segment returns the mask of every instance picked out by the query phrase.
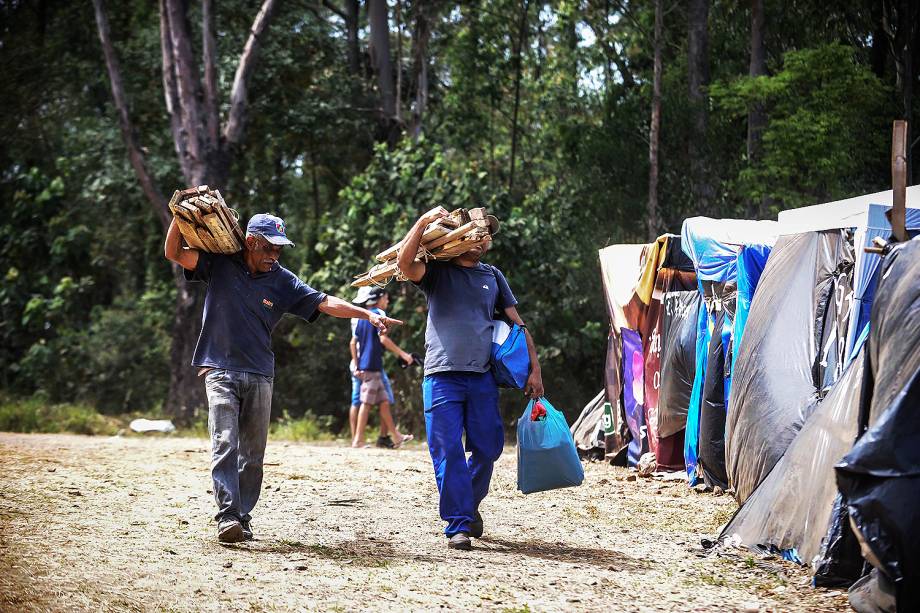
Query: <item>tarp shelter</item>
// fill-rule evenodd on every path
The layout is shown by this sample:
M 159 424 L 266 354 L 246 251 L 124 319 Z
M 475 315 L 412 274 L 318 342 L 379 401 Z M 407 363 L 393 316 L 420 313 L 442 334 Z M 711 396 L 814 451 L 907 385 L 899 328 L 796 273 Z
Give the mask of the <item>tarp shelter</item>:
M 611 424 L 611 433 L 605 437 L 605 454 L 611 457 L 617 454 L 629 443 L 630 435 L 623 417 L 622 334 L 623 328 L 635 330 L 638 326 L 638 313 L 630 305 L 641 268 L 641 257 L 647 245 L 641 244 L 620 244 L 609 246 L 599 251 L 600 265 L 604 291 L 610 323 L 610 328 L 605 366 L 605 385 L 606 397 L 612 406 L 612 412 L 615 423 Z
M 733 379 L 738 387 L 730 397 L 726 438 L 726 456 L 729 480 L 737 500 L 742 504 L 778 461 L 807 418 L 842 373 L 864 339 L 880 256 L 863 251 L 876 236 L 888 237 L 891 231 L 886 215 L 890 207 L 871 203 L 846 201 L 813 207 L 810 215 L 780 214 L 781 233 L 760 282 L 750 315 L 752 326 L 734 359 Z M 912 234 L 920 228 L 920 209 L 907 208 L 907 227 Z M 790 229 L 817 228 L 792 235 Z M 859 224 L 855 226 L 826 229 L 837 224 Z
M 822 393 L 836 378 L 832 372 L 843 362 L 838 357 L 838 330 L 845 329 L 853 265 L 853 250 L 843 230 L 829 230 L 780 237 L 771 253 L 758 285 L 744 332 L 743 340 L 734 357 L 734 377 L 729 401 L 725 435 L 726 470 L 736 499 L 742 504 L 778 461 L 817 405 Z
M 753 245 L 770 246 L 777 240 L 778 222 L 693 217 L 684 221 L 681 234 L 682 248 L 692 261 L 697 274 L 697 284 L 703 303 L 699 311 L 694 382 L 688 413 L 685 443 L 685 463 L 690 484 L 701 478 L 711 486 L 728 487 L 724 453 L 726 400 L 731 383 L 731 361 L 733 326 L 737 299 L 738 257 L 743 247 Z
M 868 362 L 860 425 L 869 428 L 836 467 L 837 482 L 865 559 L 896 585 L 898 611 L 920 611 L 920 410 L 920 254 L 920 240 L 915 239 L 897 247 L 885 260 L 872 310 L 870 331 L 867 343 Z

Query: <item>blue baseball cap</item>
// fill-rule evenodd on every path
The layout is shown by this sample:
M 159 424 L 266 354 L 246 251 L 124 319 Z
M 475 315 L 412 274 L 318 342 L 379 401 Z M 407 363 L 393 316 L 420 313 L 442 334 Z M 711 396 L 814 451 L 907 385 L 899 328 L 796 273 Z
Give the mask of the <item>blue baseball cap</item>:
M 282 246 L 294 246 L 294 243 L 287 238 L 285 232 L 285 223 L 281 218 L 270 214 L 256 214 L 248 222 L 246 233 L 261 236 L 273 245 Z

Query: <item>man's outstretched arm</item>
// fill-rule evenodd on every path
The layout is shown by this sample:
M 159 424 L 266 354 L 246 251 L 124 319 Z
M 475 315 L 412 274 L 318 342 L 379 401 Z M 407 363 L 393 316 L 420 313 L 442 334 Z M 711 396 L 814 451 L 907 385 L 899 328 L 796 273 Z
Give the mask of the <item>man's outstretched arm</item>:
M 542 379 L 542 372 L 534 342 L 532 337 L 515 307 L 508 307 L 504 309 L 506 314 L 512 322 L 524 327 L 525 337 L 527 345 L 531 367 L 527 382 L 524 389 L 525 395 L 531 398 L 540 398 L 544 393 L 544 389 Z
M 199 257 L 199 250 L 188 248 L 183 248 L 181 233 L 174 217 L 168 229 L 164 247 L 164 254 L 166 259 L 179 265 L 188 270 L 193 271 L 196 269 Z
M 367 320 L 384 334 L 387 330 L 388 326 L 395 325 L 402 325 L 402 321 L 373 313 L 363 308 L 358 307 L 347 301 L 334 296 L 327 296 L 318 306 L 319 311 L 331 316 L 341 318 L 354 318 Z

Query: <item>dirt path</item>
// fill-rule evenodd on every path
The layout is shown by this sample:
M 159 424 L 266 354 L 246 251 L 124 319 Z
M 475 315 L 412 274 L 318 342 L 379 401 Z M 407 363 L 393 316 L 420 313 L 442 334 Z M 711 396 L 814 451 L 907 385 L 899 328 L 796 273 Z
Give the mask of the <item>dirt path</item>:
M 525 496 L 515 491 L 514 449 L 507 449 L 496 470 L 492 493 L 483 506 L 487 533 L 472 552 L 447 551 L 437 515 L 436 492 L 426 449 L 356 451 L 340 447 L 274 442 L 269 445 L 264 493 L 254 516 L 255 542 L 228 548 L 216 543 L 205 440 L 0 434 L 0 607 L 4 610 L 150 610 L 187 611 L 490 609 L 498 611 L 621 610 L 846 610 L 845 595 L 808 588 L 806 574 L 790 564 L 760 561 L 743 553 L 726 557 L 703 552 L 699 537 L 712 535 L 734 510 L 731 500 L 693 493 L 683 484 L 627 479 L 628 472 L 601 464 L 589 464 L 583 487 Z

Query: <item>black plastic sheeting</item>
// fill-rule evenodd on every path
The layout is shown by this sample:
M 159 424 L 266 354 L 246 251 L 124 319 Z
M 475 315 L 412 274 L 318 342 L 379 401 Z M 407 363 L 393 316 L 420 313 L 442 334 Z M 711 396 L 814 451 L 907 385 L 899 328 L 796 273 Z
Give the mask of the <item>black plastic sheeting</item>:
M 665 438 L 673 435 L 685 429 L 695 370 L 697 326 L 701 298 L 698 290 L 688 291 L 668 292 L 664 298 L 663 339 L 661 357 L 661 386 L 659 391 L 658 424 L 659 437 Z
M 726 416 L 725 393 L 726 364 L 723 329 L 728 323 L 729 312 L 720 305 L 716 309 L 710 341 L 702 390 L 699 422 L 698 467 L 702 472 L 704 482 L 711 487 L 720 487 L 724 490 L 728 488 L 728 480 L 725 461 L 725 436 Z M 718 301 L 724 286 L 723 284 L 710 284 L 709 288 L 704 287 L 707 296 L 713 291 L 713 301 Z
M 784 557 L 804 563 L 817 564 L 837 493 L 833 467 L 850 448 L 856 436 L 866 353 L 862 351 L 849 366 L 842 377 L 818 406 L 778 463 L 725 527 L 719 539 L 735 540 L 748 547 L 783 551 Z
M 833 230 L 780 237 L 771 253 L 753 299 L 742 342 L 736 354 L 726 427 L 726 464 L 728 480 L 737 501 L 743 503 L 773 468 L 814 410 L 828 384 L 828 366 L 833 365 L 831 372 L 835 375 L 843 365 L 836 336 L 846 336 L 844 309 L 848 309 L 847 288 L 852 287 L 853 248 L 846 231 Z
M 920 242 L 914 240 L 898 248 L 883 262 L 881 278 L 871 313 L 871 328 L 868 344 L 870 371 L 866 384 L 871 393 L 864 394 L 864 414 L 868 413 L 868 429 L 836 467 L 837 482 L 865 559 L 896 584 L 899 611 L 920 611 Z

